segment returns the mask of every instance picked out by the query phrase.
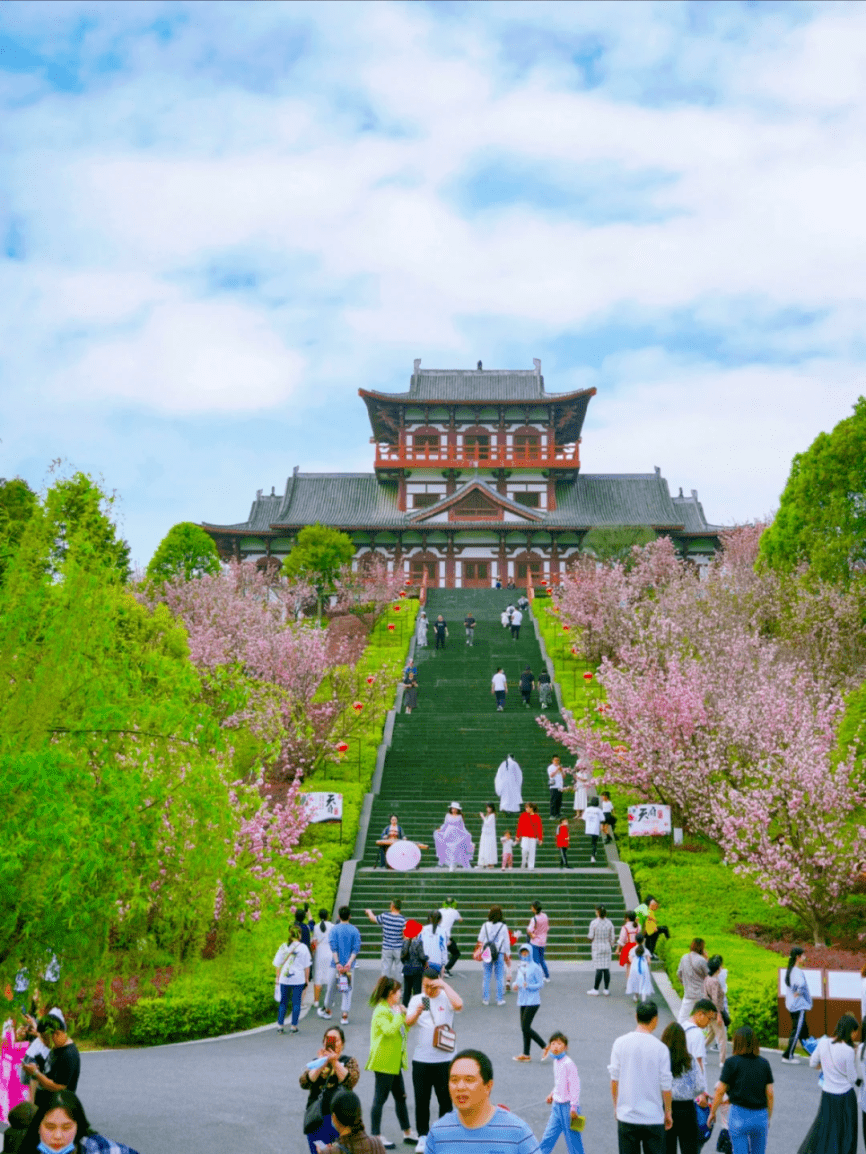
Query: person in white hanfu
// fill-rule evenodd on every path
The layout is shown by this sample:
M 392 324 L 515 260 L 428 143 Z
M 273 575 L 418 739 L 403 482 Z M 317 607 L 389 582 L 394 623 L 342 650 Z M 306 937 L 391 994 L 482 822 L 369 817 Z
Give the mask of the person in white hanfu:
M 495 780 L 495 791 L 500 800 L 500 808 L 502 812 L 518 813 L 523 809 L 522 790 L 523 777 L 521 768 L 514 758 L 509 754 L 498 768 Z
M 421 610 L 417 617 L 416 628 L 416 645 L 419 647 L 427 647 L 428 643 L 428 621 L 425 610 Z
M 587 787 L 592 781 L 591 769 L 584 765 L 582 753 L 577 759 L 573 773 L 574 781 L 574 809 L 576 817 L 580 818 L 587 807 Z
M 479 814 L 482 820 L 482 830 L 479 842 L 477 864 L 478 868 L 494 868 L 498 863 L 498 848 L 496 838 L 496 823 L 495 808 L 492 803 L 488 803 L 485 808 L 485 812 Z

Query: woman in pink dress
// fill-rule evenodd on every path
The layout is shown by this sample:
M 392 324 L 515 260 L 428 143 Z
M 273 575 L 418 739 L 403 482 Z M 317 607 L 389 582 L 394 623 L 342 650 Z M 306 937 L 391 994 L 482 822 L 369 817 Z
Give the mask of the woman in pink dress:
M 474 854 L 474 846 L 471 836 L 465 826 L 462 814 L 462 808 L 457 801 L 452 802 L 440 828 L 434 831 L 434 841 L 439 865 L 454 870 L 458 864 L 463 868 L 471 869 L 471 861 Z

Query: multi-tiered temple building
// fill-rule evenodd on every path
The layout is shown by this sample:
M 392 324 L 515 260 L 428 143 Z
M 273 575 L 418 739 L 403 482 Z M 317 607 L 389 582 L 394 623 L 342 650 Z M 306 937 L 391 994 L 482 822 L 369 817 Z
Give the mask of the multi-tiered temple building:
M 657 534 L 669 535 L 683 555 L 702 565 L 718 546 L 718 527 L 707 522 L 696 491 L 673 498 L 658 468 L 650 474 L 584 474 L 580 466 L 581 431 L 594 388 L 559 394 L 546 392 L 539 360 L 530 371 L 454 370 L 424 370 L 416 359 L 408 393 L 359 392 L 367 408 L 375 447 L 375 473 L 310 474 L 294 469 L 282 494 L 257 492 L 248 520 L 234 525 L 203 524 L 224 558 L 263 559 L 287 555 L 303 526 L 319 523 L 344 530 L 356 544 L 356 565 L 377 553 L 415 582 L 427 571 L 429 584 L 449 587 L 486 587 L 495 582 L 557 581 L 591 529 L 609 526 L 648 527 Z

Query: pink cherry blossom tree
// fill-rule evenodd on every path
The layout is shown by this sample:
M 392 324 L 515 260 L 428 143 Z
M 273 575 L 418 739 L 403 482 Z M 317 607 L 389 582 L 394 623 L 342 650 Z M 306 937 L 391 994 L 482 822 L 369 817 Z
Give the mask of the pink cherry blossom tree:
M 671 805 L 679 821 L 718 843 L 728 865 L 753 878 L 768 898 L 793 909 L 819 941 L 840 911 L 866 856 L 866 833 L 860 824 L 866 789 L 852 752 L 837 749 L 838 726 L 844 711 L 843 691 L 864 679 L 866 659 L 856 622 L 864 617 L 859 592 L 765 574 L 753 569 L 759 530 L 751 527 L 728 536 L 725 549 L 705 581 L 673 572 L 665 550 L 625 568 L 595 569 L 582 584 L 596 590 L 577 644 L 598 645 L 600 636 L 611 653 L 603 658 L 598 678 L 606 693 L 606 714 L 592 723 L 566 716 L 561 726 L 543 719 L 539 723 L 606 781 Z M 566 581 L 560 600 L 577 618 L 579 597 Z

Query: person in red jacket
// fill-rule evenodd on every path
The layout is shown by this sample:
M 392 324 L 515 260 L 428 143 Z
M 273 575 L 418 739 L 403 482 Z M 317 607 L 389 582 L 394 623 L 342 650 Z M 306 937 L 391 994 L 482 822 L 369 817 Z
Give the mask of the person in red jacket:
M 538 813 L 538 807 L 532 803 L 526 802 L 524 812 L 520 815 L 517 825 L 516 835 L 520 839 L 521 849 L 521 868 L 528 869 L 533 869 L 535 865 L 536 848 L 543 842 L 543 828 L 541 819 Z
M 569 846 L 570 838 L 568 822 L 567 818 L 563 817 L 557 829 L 556 840 L 556 844 L 559 849 L 561 868 L 571 868 L 568 863 L 567 856 L 567 851 Z

